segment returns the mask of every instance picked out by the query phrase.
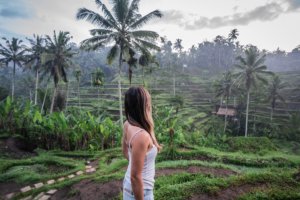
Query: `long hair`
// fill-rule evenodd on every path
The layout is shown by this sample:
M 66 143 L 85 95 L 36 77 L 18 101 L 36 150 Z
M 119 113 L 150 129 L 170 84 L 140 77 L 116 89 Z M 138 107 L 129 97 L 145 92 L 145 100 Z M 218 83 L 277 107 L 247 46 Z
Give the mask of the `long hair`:
M 158 149 L 160 151 L 162 147 L 159 145 L 155 136 L 154 129 L 154 124 L 152 116 L 152 112 L 151 97 L 149 93 L 145 88 L 141 87 L 130 87 L 126 93 L 125 94 L 125 114 L 128 122 L 133 125 L 142 128 L 150 134 L 151 139 L 152 139 L 154 144 Z

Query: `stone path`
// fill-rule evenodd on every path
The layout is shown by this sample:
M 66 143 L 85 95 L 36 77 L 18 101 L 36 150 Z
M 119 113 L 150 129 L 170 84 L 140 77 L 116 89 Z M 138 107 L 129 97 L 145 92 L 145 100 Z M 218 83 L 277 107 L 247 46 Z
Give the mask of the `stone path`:
M 96 167 L 91 166 L 90 163 L 92 162 L 88 161 L 87 160 L 87 164 L 85 167 L 85 171 L 77 171 L 77 172 L 73 174 L 69 174 L 68 176 L 58 178 L 57 180 L 52 179 L 44 182 L 45 183 L 41 182 L 35 184 L 26 186 L 20 189 L 20 192 L 12 193 L 7 194 L 5 197 L 6 200 L 12 199 L 14 196 L 20 193 L 25 193 L 31 191 L 31 190 L 40 188 L 46 185 L 51 185 L 56 183 L 57 182 L 61 182 L 65 180 L 75 178 L 73 177 L 79 176 L 85 174 L 90 174 L 96 172 Z M 56 189 L 52 189 L 46 192 L 42 192 L 33 198 L 31 195 L 21 199 L 22 200 L 46 200 L 50 199 L 52 195 L 56 193 L 57 191 Z

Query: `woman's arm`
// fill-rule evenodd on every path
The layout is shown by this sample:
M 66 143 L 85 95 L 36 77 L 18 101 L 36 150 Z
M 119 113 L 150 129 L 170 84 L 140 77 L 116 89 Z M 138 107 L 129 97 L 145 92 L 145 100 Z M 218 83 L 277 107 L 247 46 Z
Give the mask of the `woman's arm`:
M 145 158 L 149 144 L 149 137 L 148 137 L 146 132 L 142 131 L 141 133 L 136 136 L 132 142 L 131 147 L 132 145 L 132 155 L 131 160 L 132 158 L 131 171 L 131 183 L 133 192 L 136 200 L 143 200 L 144 198 L 143 184 L 142 177 L 142 172 Z

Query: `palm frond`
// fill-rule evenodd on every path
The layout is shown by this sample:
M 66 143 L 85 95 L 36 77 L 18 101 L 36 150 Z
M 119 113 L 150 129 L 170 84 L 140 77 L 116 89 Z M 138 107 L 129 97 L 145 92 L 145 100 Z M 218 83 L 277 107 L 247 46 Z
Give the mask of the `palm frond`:
M 245 69 L 245 65 L 235 64 L 234 67 L 240 69 L 240 70 L 244 70 Z
M 160 46 L 159 48 L 156 44 L 146 41 L 147 40 L 137 39 L 138 38 L 134 39 L 143 46 L 149 49 L 154 49 L 152 50 L 160 51 Z
M 236 56 L 236 60 L 237 60 L 243 64 L 243 65 L 247 65 L 247 63 L 243 57 L 242 56 L 238 56 L 237 58 Z
M 114 18 L 112 14 L 107 8 L 105 4 L 104 4 L 99 0 L 95 0 L 95 2 L 100 8 L 101 6 L 102 11 L 104 14 L 106 18 L 111 24 L 112 26 L 113 24 L 114 28 L 119 29 L 118 25 L 117 27 L 118 23 L 115 18 Z
M 118 45 L 114 45 L 110 50 L 108 53 L 107 57 L 107 61 L 110 66 L 115 59 L 119 53 L 119 47 Z
M 88 9 L 84 8 L 80 8 L 77 13 L 76 17 L 78 20 L 85 19 L 85 20 L 90 22 L 91 23 L 107 29 L 113 29 L 114 27 L 109 21 L 97 13 L 94 12 Z
M 254 62 L 253 66 L 256 67 L 257 67 L 264 63 L 266 59 L 266 55 L 265 54 L 263 55 Z
M 159 37 L 159 36 L 155 31 L 151 31 L 139 30 L 140 31 L 135 31 L 129 32 L 135 37 L 140 38 L 151 39 L 155 39 Z
M 255 71 L 264 71 L 268 68 L 267 67 L 266 65 L 261 65 L 263 66 L 259 66 L 255 67 Z
M 90 47 L 96 44 L 100 44 L 104 45 L 104 41 L 110 37 L 107 35 L 102 35 L 100 36 L 94 36 L 90 38 L 83 40 L 80 44 L 81 48 L 86 49 L 86 47 Z
M 158 10 L 154 10 L 156 11 L 153 11 L 146 15 L 140 18 L 137 21 L 133 22 L 130 26 L 129 24 L 129 28 L 133 30 L 141 27 L 151 20 L 152 19 L 157 17 L 160 18 L 163 16 L 161 12 Z
M 134 19 L 138 14 L 139 8 L 139 4 L 140 0 L 132 0 L 132 1 L 129 7 L 125 22 L 127 24 L 131 24 L 134 20 Z
M 112 10 L 114 14 L 114 15 L 119 23 L 120 24 L 123 26 L 125 22 L 126 18 L 128 12 L 129 2 L 128 0 L 111 0 L 112 2 L 113 8 L 112 6 Z
M 106 35 L 113 32 L 112 30 L 102 29 L 91 29 L 90 32 L 91 35 L 94 36 L 99 36 Z
M 257 74 L 256 75 L 257 80 L 258 80 L 263 83 L 263 84 L 268 85 L 268 80 L 264 77 L 261 76 Z

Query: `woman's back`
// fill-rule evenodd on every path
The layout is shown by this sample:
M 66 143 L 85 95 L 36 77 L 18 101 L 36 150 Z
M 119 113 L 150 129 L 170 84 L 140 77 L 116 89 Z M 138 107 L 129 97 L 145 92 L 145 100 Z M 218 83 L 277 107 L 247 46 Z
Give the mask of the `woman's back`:
M 143 183 L 144 189 L 153 189 L 154 185 L 155 167 L 155 160 L 157 153 L 157 149 L 151 140 L 151 142 L 147 152 L 144 160 L 144 164 L 142 172 Z M 145 130 L 128 124 L 128 122 L 126 123 L 124 127 L 125 133 L 127 137 L 126 141 L 128 148 L 128 156 L 129 164 L 126 172 L 125 177 L 126 182 L 131 183 L 130 176 L 131 178 L 131 172 L 132 162 L 131 156 L 133 155 L 131 154 L 132 148 L 131 150 L 132 141 L 141 134 L 148 134 Z

